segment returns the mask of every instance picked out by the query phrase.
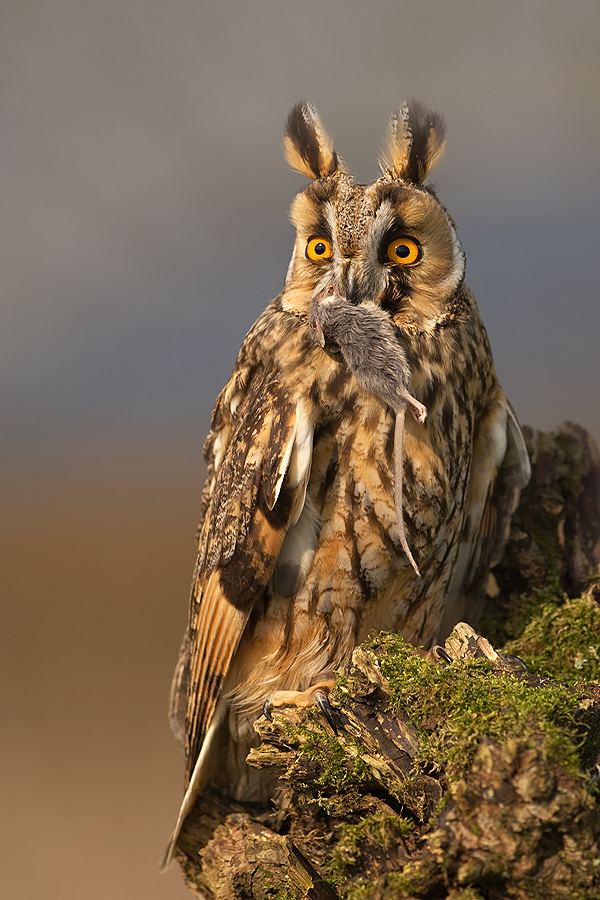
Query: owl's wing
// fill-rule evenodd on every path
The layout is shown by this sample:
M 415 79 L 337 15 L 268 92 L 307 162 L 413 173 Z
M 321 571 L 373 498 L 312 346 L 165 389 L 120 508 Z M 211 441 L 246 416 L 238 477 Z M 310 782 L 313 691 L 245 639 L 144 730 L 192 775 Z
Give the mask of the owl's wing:
M 466 518 L 457 558 L 448 594 L 441 634 L 446 635 L 457 621 L 477 616 L 490 568 L 500 561 L 507 538 L 512 516 L 518 504 L 521 489 L 528 484 L 531 474 L 531 467 L 525 441 L 512 406 L 503 394 L 484 419 L 475 438 L 471 468 Z
M 495 510 L 495 525 L 490 530 L 490 538 L 489 552 L 486 556 L 486 568 L 495 566 L 501 559 L 509 532 L 511 519 L 518 505 L 521 490 L 528 484 L 531 477 L 531 465 L 524 437 L 511 404 L 506 400 L 507 414 L 507 446 L 505 455 L 494 486 L 493 498 L 490 504 Z
M 303 507 L 312 459 L 313 423 L 306 396 L 295 397 L 283 387 L 273 372 L 260 365 L 243 373 L 236 372 L 218 399 L 213 414 L 212 429 L 205 448 L 208 464 L 208 478 L 205 493 L 205 513 L 200 533 L 199 550 L 192 591 L 188 628 L 174 680 L 171 702 L 171 716 L 176 734 L 182 738 L 186 753 L 188 787 L 164 863 L 169 863 L 182 824 L 209 777 L 211 748 L 224 708 L 218 698 L 254 603 L 260 597 L 271 577 L 286 532 L 298 519 Z

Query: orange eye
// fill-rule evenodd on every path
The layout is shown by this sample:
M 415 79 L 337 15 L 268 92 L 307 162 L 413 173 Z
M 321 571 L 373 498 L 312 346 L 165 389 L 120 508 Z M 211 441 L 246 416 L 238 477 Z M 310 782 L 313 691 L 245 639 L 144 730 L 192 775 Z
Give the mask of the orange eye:
M 305 253 L 307 258 L 314 261 L 318 261 L 330 258 L 332 255 L 332 245 L 328 240 L 322 237 L 313 237 L 308 242 Z
M 411 238 L 399 238 L 392 241 L 387 248 L 387 257 L 394 263 L 402 265 L 411 265 L 418 261 L 420 257 L 420 248 L 416 241 Z

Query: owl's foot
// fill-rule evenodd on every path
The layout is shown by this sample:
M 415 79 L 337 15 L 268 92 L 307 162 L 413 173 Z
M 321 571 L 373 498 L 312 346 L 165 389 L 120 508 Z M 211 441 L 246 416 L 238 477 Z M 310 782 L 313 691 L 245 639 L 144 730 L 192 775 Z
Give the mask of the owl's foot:
M 497 654 L 486 639 L 478 636 L 475 648 L 470 647 L 460 658 L 480 658 L 484 657 L 496 662 L 499 660 L 513 668 L 517 668 L 527 675 L 531 675 L 531 671 L 523 659 L 513 654 Z M 430 658 L 446 667 L 452 664 L 455 660 L 448 653 L 445 648 L 437 644 L 430 649 Z M 481 647 L 481 642 L 485 643 Z
M 272 709 L 281 707 L 290 706 L 303 709 L 315 704 L 319 706 L 325 718 L 337 736 L 338 732 L 328 697 L 328 693 L 335 683 L 335 678 L 331 677 L 319 681 L 304 691 L 278 691 L 265 701 L 263 708 L 263 713 L 267 719 L 272 720 Z

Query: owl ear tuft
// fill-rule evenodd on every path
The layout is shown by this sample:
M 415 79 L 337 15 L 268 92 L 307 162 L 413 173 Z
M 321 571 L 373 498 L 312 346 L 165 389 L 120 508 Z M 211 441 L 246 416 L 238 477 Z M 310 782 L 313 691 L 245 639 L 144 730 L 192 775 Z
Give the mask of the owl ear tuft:
M 326 132 L 314 106 L 307 102 L 300 102 L 293 107 L 287 119 L 284 140 L 284 147 L 286 159 L 290 166 L 309 178 L 316 179 L 347 171 L 343 163 L 334 148 L 332 139 Z
M 446 127 L 443 118 L 438 114 L 427 109 L 415 100 L 409 100 L 391 117 L 385 137 L 386 145 L 380 161 L 383 173 L 401 181 L 420 185 L 441 159 L 446 145 Z

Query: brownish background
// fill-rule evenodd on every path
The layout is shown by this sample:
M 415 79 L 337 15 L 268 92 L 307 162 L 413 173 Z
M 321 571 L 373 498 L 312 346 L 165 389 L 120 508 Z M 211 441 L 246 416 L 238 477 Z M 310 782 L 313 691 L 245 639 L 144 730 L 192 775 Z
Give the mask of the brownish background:
M 300 98 L 313 99 L 360 180 L 377 176 L 377 147 L 390 112 L 411 94 L 443 112 L 449 124 L 448 152 L 436 175 L 440 196 L 456 220 L 468 259 L 467 274 L 488 326 L 501 379 L 522 420 L 546 429 L 571 417 L 600 437 L 598 340 L 600 313 L 597 278 L 600 120 L 599 7 L 596 0 L 535 0 L 373 1 L 210 0 L 7 0 L 0 11 L 0 382 L 2 786 L 0 896 L 18 900 L 123 900 L 186 897 L 176 870 L 160 877 L 156 869 L 181 799 L 181 760 L 164 718 L 169 682 L 184 624 L 202 477 L 201 447 L 213 399 L 231 370 L 240 341 L 262 307 L 280 289 L 292 245 L 286 208 L 304 180 L 287 170 L 280 151 L 286 111 Z

